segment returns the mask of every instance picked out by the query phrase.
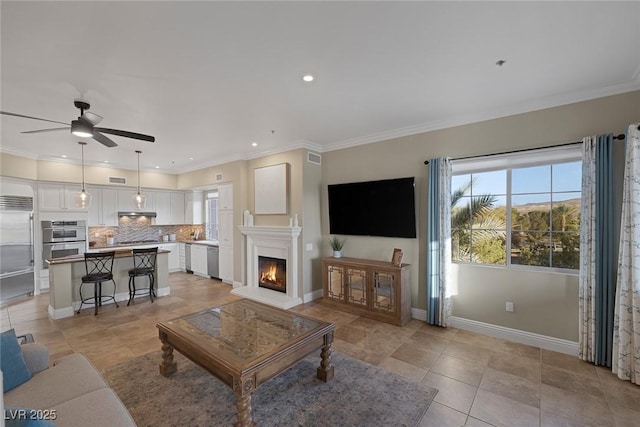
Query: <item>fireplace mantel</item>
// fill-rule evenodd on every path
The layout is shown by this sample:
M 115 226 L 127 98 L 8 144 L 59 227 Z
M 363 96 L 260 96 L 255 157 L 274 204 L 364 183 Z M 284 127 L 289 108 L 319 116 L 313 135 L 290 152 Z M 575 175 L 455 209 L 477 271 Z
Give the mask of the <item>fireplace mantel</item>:
M 260 237 L 268 237 L 289 239 L 296 238 L 300 235 L 301 227 L 270 226 L 238 226 L 241 233 L 249 237 L 255 236 Z
M 284 309 L 288 309 L 302 303 L 301 295 L 303 294 L 302 285 L 298 280 L 298 238 L 301 232 L 301 227 L 267 226 L 252 226 L 246 225 L 238 227 L 242 234 L 246 236 L 246 270 L 247 284 L 233 289 L 231 293 L 235 295 L 250 299 Z M 283 293 L 259 287 L 258 272 L 258 256 L 264 256 L 285 259 L 287 260 L 287 293 Z

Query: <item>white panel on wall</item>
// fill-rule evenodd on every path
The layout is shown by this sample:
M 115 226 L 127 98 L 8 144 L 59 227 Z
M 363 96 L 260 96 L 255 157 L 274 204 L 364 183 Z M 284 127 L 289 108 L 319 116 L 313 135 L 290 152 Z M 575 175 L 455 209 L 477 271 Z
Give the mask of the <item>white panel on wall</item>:
M 254 185 L 255 199 L 255 214 L 287 214 L 288 172 L 288 164 L 284 163 L 266 167 L 258 168 L 254 170 L 255 187 Z

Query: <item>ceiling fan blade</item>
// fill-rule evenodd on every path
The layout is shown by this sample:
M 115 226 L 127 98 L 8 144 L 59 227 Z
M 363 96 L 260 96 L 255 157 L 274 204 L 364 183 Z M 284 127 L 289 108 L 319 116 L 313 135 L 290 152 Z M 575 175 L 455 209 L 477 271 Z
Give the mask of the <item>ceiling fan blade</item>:
M 117 145 L 114 141 L 98 132 L 94 129 L 93 138 L 95 140 L 108 147 L 116 147 Z
M 2 111 L 0 111 L 0 114 L 18 117 L 32 119 L 43 121 L 65 125 L 69 125 L 69 123 L 62 122 L 45 119 L 20 114 Z
M 36 130 L 28 131 L 24 131 L 20 133 L 27 134 L 38 133 L 54 131 L 60 131 L 64 130 L 69 131 L 70 129 L 70 127 L 66 127 L 62 128 L 53 128 Z
M 129 138 L 142 140 L 150 142 L 155 142 L 155 137 L 147 135 L 131 132 L 113 129 L 95 127 L 94 130 L 101 132 L 115 135 Z
M 82 116 L 83 119 L 85 119 L 94 125 L 98 124 L 101 120 L 102 122 L 103 117 L 89 111 L 86 111 Z

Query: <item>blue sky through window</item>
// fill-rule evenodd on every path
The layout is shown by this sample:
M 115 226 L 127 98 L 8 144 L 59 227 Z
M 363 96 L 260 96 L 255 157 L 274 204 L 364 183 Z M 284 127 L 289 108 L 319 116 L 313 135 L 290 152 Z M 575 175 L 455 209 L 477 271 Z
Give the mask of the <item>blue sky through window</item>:
M 512 169 L 512 205 L 516 206 L 529 203 L 548 203 L 552 201 L 556 202 L 573 199 L 577 199 L 581 197 L 582 162 L 571 162 L 558 164 Z M 467 184 L 473 175 L 474 180 L 472 190 L 473 195 L 491 194 L 497 196 L 506 195 L 506 170 L 452 176 L 452 192 Z M 500 203 L 505 198 L 499 197 Z M 497 203 L 496 207 L 503 204 Z M 465 195 L 469 195 L 468 191 Z

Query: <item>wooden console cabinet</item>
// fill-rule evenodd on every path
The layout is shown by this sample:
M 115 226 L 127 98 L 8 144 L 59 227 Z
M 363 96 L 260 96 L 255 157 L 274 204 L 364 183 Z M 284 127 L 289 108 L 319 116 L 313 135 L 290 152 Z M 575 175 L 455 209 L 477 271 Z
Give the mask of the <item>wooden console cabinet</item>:
M 390 262 L 351 258 L 329 258 L 323 258 L 323 304 L 369 318 L 390 323 L 401 326 L 405 325 L 411 318 L 411 296 L 410 265 L 395 266 Z

